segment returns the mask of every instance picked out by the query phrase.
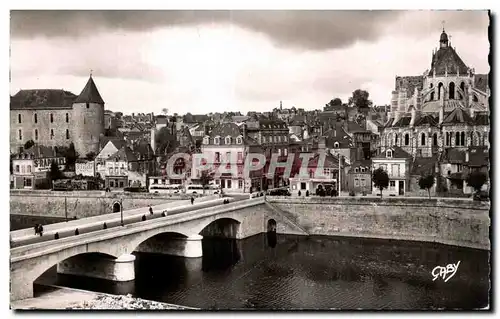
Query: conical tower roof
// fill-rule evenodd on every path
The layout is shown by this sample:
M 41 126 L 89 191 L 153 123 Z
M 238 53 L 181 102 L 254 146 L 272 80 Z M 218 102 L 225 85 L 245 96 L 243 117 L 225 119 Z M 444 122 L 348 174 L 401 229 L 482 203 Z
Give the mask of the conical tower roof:
M 91 75 L 86 85 L 80 94 L 73 103 L 91 103 L 104 104 L 104 102 L 93 80 L 92 76 Z

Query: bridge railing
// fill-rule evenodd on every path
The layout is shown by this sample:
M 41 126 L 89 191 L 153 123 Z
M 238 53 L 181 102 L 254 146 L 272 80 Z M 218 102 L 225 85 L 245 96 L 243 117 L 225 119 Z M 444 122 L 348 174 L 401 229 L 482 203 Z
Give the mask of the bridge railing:
M 75 236 L 67 237 L 56 240 L 52 240 L 13 248 L 10 250 L 11 256 L 11 262 L 15 262 L 48 254 L 79 245 L 102 241 L 156 228 L 188 221 L 213 215 L 261 204 L 265 202 L 265 197 L 260 197 L 222 205 L 194 210 L 184 213 L 171 215 L 161 218 L 156 218 L 142 222 L 138 222 L 126 225 L 123 227 L 103 229 Z
M 48 233 L 63 228 L 71 228 L 75 229 L 86 225 L 99 222 L 102 223 L 112 220 L 121 218 L 121 212 L 106 214 L 84 218 L 76 220 L 70 220 L 66 222 L 61 222 L 47 225 L 43 225 L 44 233 Z M 181 201 L 173 201 L 162 204 L 151 206 L 154 212 L 160 212 L 164 210 L 174 209 L 185 205 L 190 204 L 190 200 L 183 200 Z M 13 240 L 24 237 L 34 236 L 34 228 L 27 228 L 9 232 Z M 123 213 L 124 218 L 128 216 L 139 214 L 149 214 L 148 207 L 141 207 L 132 209 L 124 210 Z M 195 205 L 201 202 L 214 201 L 220 201 L 219 195 L 211 195 L 195 199 Z

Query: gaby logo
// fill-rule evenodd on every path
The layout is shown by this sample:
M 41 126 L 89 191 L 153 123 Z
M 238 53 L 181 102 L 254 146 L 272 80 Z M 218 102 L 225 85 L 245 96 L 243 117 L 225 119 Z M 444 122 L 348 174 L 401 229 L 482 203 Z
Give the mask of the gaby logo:
M 454 276 L 458 269 L 460 262 L 459 260 L 456 264 L 449 264 L 446 266 L 437 266 L 432 270 L 432 274 L 434 278 L 433 281 L 441 277 L 446 282 Z

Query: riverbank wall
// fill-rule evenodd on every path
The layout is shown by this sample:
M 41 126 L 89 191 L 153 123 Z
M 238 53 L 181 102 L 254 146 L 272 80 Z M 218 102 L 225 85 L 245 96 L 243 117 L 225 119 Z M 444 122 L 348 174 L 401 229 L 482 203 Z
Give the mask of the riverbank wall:
M 332 198 L 310 197 L 297 198 L 291 197 L 268 197 L 267 202 L 279 209 L 298 225 L 303 228 L 311 235 L 343 236 L 431 242 L 486 250 L 490 250 L 490 203 L 470 200 L 389 198 L 380 199 L 356 197 L 352 198 Z
M 121 193 L 98 191 L 75 191 L 67 192 L 63 191 L 25 190 L 10 190 L 10 215 L 34 216 L 38 216 L 60 218 L 66 218 L 66 211 L 69 219 L 78 219 L 112 213 L 114 203 L 121 200 L 124 212 L 126 210 L 162 204 L 175 200 L 182 200 L 189 199 L 190 195 L 177 195 L 142 193 Z

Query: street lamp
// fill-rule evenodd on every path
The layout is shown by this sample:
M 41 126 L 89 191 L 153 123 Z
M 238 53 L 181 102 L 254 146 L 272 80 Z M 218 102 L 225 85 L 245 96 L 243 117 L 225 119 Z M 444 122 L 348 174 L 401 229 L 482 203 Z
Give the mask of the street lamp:
M 121 221 L 121 226 L 124 226 L 123 217 L 123 207 L 122 200 L 124 199 L 120 199 L 120 205 Z

